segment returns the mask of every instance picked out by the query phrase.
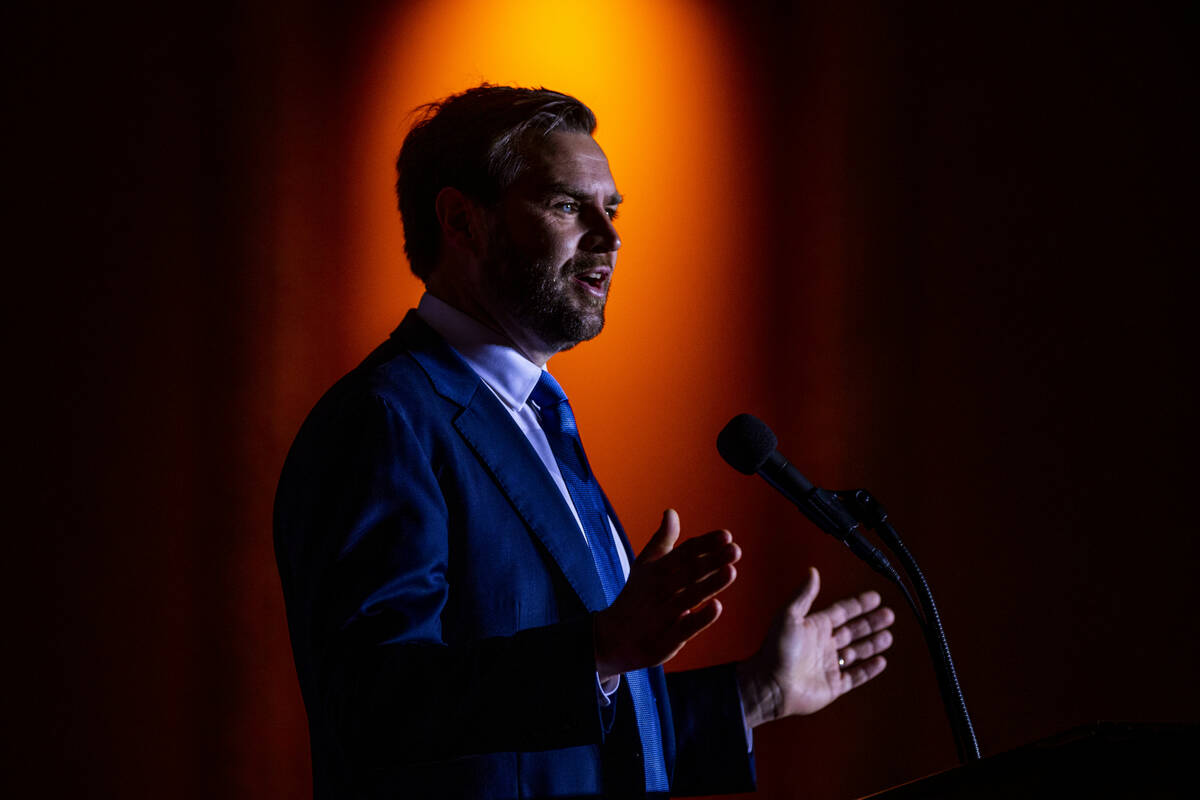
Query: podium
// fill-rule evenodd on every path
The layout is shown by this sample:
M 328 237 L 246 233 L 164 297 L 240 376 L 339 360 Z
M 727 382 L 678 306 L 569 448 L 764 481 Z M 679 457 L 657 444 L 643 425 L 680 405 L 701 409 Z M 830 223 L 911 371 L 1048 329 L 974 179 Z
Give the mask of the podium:
M 1054 798 L 1058 800 L 1084 798 L 1200 798 L 1200 768 L 1192 761 L 1200 755 L 1200 724 L 1143 724 L 1108 722 L 1078 727 L 1061 734 L 869 796 L 869 800 L 943 800 L 1011 798 Z

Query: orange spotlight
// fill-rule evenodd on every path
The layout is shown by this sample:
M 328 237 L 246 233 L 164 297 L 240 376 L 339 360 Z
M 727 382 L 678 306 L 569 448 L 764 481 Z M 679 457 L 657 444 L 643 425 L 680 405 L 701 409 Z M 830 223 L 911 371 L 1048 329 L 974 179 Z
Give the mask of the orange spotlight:
M 575 353 L 556 356 L 551 367 L 567 386 L 585 427 L 590 454 L 618 505 L 636 546 L 652 530 L 664 505 L 697 493 L 694 471 L 662 470 L 655 453 L 670 452 L 683 463 L 716 463 L 711 440 L 732 412 L 711 388 L 712 375 L 752 383 L 754 371 L 746 327 L 718 325 L 749 291 L 746 264 L 754 262 L 753 241 L 746 242 L 753 192 L 745 118 L 727 67 L 737 59 L 719 18 L 704 5 L 684 0 L 583 2 L 459 0 L 402 5 L 378 35 L 363 101 L 355 171 L 358 199 L 349 258 L 357 311 L 348 345 L 365 354 L 419 298 L 422 285 L 408 273 L 392 190 L 394 159 L 416 106 L 482 82 L 546 87 L 573 94 L 592 107 L 601 122 L 596 137 L 608 154 L 617 183 L 626 198 L 619 225 L 623 240 L 605 334 Z M 631 387 L 654 386 L 662 401 L 649 405 Z M 642 442 L 641 454 L 617 450 L 610 443 Z M 645 475 L 664 473 L 662 481 L 647 487 Z

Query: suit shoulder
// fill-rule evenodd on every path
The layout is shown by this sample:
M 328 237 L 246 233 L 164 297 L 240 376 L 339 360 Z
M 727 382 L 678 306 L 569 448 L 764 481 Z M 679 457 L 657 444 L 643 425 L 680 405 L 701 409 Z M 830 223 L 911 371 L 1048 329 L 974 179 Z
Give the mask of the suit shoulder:
M 404 418 L 412 416 L 420 417 L 432 406 L 442 406 L 430 375 L 420 365 L 408 348 L 398 347 L 390 340 L 379 347 L 361 363 L 336 382 L 320 399 L 309 414 L 302 429 L 318 425 L 354 422 L 383 408 Z
M 398 329 L 352 370 L 336 382 L 320 399 L 307 416 L 296 437 L 293 450 L 304 441 L 342 438 L 353 432 L 362 432 L 364 427 L 378 429 L 380 424 L 408 429 L 418 437 L 437 436 L 472 399 L 482 384 L 470 367 L 427 325 L 411 312 Z
M 393 335 L 320 397 L 299 427 L 285 458 L 277 491 L 277 518 L 282 497 L 288 499 L 284 506 L 307 503 L 305 496 L 324 484 L 337 483 L 338 476 L 359 468 L 364 462 L 384 458 L 398 460 L 400 456 L 413 463 L 429 461 L 437 441 L 447 439 L 458 408 L 436 390 L 432 376 L 419 363 L 410 347 Z

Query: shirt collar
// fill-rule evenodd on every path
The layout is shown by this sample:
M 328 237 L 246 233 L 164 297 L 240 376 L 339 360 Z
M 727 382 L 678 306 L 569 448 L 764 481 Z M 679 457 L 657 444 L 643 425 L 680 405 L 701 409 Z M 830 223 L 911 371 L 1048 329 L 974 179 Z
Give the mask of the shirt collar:
M 426 291 L 419 301 L 417 312 L 467 363 L 506 405 L 516 411 L 526 404 L 544 369 L 528 360 L 499 334 Z

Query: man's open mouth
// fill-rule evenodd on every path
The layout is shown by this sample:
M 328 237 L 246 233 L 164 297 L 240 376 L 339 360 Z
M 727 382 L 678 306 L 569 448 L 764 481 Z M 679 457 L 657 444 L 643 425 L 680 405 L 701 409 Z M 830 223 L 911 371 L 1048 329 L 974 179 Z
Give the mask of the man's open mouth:
M 603 293 L 607 285 L 611 272 L 611 268 L 607 267 L 598 267 L 593 269 L 578 273 L 572 276 L 578 281 L 586 285 L 595 292 L 599 293 Z

